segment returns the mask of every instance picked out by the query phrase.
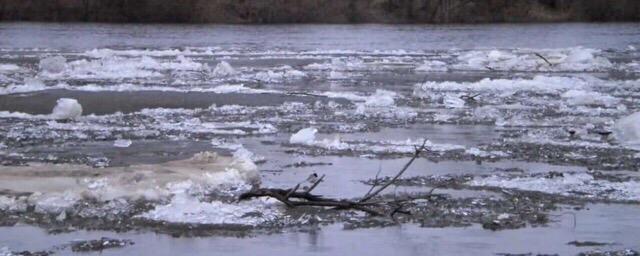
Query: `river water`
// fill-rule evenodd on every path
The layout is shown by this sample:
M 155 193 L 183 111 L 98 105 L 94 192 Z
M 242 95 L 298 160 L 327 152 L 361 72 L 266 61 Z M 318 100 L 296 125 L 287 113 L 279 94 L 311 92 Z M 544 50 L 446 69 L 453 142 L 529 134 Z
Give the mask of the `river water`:
M 469 175 L 471 189 L 442 190 L 453 197 L 490 197 L 498 195 L 481 188 L 494 187 L 540 192 L 600 202 L 575 212 L 576 226 L 564 207 L 550 214 L 552 221 L 547 227 L 528 227 L 514 230 L 488 231 L 476 223 L 468 227 L 422 228 L 412 224 L 382 228 L 343 230 L 341 222 L 315 229 L 267 235 L 261 233 L 248 238 L 213 237 L 177 238 L 148 231 L 120 233 L 81 230 L 57 235 L 48 234 L 43 228 L 21 224 L 0 228 L 0 244 L 11 250 L 44 250 L 75 240 L 107 236 L 134 240 L 133 246 L 101 252 L 107 255 L 207 255 L 215 250 L 225 254 L 250 255 L 312 254 L 317 255 L 387 254 L 483 255 L 499 253 L 556 253 L 570 255 L 597 248 L 605 250 L 640 249 L 638 222 L 640 188 L 639 117 L 620 122 L 640 109 L 640 25 L 633 23 L 584 24 L 418 25 L 284 25 L 250 26 L 213 25 L 0 23 L 0 160 L 5 172 L 21 171 L 25 165 L 66 164 L 96 167 L 96 171 L 188 159 L 198 152 L 209 151 L 237 158 L 239 149 L 246 160 L 256 163 L 262 186 L 291 187 L 312 173 L 325 174 L 328 180 L 314 192 L 328 196 L 350 198 L 361 196 L 370 188 L 361 182 L 376 176 L 391 176 L 406 162 L 415 145 L 427 138 L 431 155 L 417 160 L 405 177 Z M 144 218 L 171 223 L 256 225 L 255 220 L 246 221 L 241 217 L 209 209 L 196 197 L 180 204 L 174 191 L 165 188 L 170 203 Z M 69 211 L 81 193 L 67 192 L 24 199 L 49 215 Z M 221 208 L 265 209 L 281 215 L 281 206 L 273 202 L 263 206 L 222 204 Z M 3 192 L 0 208 L 4 212 L 15 211 L 22 200 Z M 583 248 L 566 244 L 573 240 L 605 242 L 604 246 Z M 430 188 L 398 186 L 393 193 L 424 191 Z M 290 137 L 302 129 L 318 131 L 297 141 Z M 96 180 L 86 174 L 77 174 L 85 184 L 93 191 Z M 564 173 L 560 178 L 541 178 L 537 175 L 552 172 Z M 19 181 L 28 184 L 39 177 L 25 174 Z M 83 108 L 81 117 L 72 115 L 77 102 Z M 60 106 L 60 98 L 73 98 L 74 104 Z M 601 179 L 593 172 L 609 174 L 619 179 Z M 15 190 L 10 181 L 0 183 L 0 188 Z M 191 212 L 183 207 L 202 206 Z M 43 192 L 36 188 L 25 188 L 29 192 Z M 132 196 L 126 190 L 117 195 Z M 61 112 L 53 110 L 57 103 Z

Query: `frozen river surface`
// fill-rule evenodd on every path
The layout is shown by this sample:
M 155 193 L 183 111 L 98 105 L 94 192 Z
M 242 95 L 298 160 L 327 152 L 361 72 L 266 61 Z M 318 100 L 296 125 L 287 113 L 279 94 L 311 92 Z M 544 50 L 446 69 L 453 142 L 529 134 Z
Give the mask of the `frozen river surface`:
M 131 240 L 134 244 L 101 252 L 106 255 L 209 255 L 213 252 L 232 255 L 365 255 L 484 255 L 518 253 L 573 255 L 589 251 L 640 250 L 640 113 L 640 24 L 574 24 L 410 26 L 406 25 L 292 25 L 270 26 L 141 25 L 0 23 L 0 245 L 3 254 L 27 250 L 70 255 L 73 241 L 106 237 Z M 287 209 L 276 201 L 258 199 L 240 202 L 228 199 L 258 183 L 265 187 L 292 187 L 314 172 L 328 177 L 314 192 L 338 198 L 357 198 L 367 193 L 369 179 L 393 175 L 426 138 L 428 151 L 413 164 L 402 183 L 385 192 L 389 195 L 423 195 L 435 186 L 440 197 L 415 202 L 415 216 L 400 220 L 401 226 L 379 221 L 365 229 L 366 216 Z

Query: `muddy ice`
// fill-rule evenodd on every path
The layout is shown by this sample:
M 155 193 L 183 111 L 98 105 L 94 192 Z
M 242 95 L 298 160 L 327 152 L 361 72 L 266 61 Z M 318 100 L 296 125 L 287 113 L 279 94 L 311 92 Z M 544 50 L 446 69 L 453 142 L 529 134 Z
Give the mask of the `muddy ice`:
M 148 34 L 127 34 L 126 26 L 86 27 L 114 37 L 128 37 L 121 45 L 106 45 L 89 35 L 41 24 L 2 24 L 8 33 L 18 33 L 16 28 L 43 31 L 41 36 L 86 37 L 83 44 L 74 41 L 14 43 L 4 38 L 0 42 L 0 238 L 4 255 L 24 255 L 28 253 L 73 254 L 73 244 L 97 245 L 104 254 L 204 254 L 213 248 L 239 254 L 258 251 L 266 255 L 299 250 L 323 254 L 342 252 L 379 254 L 393 248 L 406 255 L 429 251 L 435 254 L 574 255 L 633 255 L 639 250 L 637 216 L 640 199 L 640 123 L 639 51 L 633 25 L 562 25 L 571 31 L 598 31 L 568 41 L 563 33 L 554 33 L 549 41 L 531 45 L 531 40 L 506 40 L 494 35 L 524 29 L 534 34 L 544 30 L 544 25 L 506 26 L 489 31 L 487 26 L 454 26 L 445 41 L 428 37 L 443 34 L 436 27 L 404 30 L 402 26 L 383 28 L 389 33 L 366 42 L 355 40 L 361 32 L 376 32 L 375 26 L 364 29 L 352 27 L 327 27 L 334 41 L 318 42 L 309 39 L 323 27 L 311 26 L 295 40 L 279 27 L 265 27 L 281 45 L 261 44 L 246 30 L 233 42 L 176 39 L 158 31 Z M 291 188 L 314 173 L 327 177 L 313 192 L 331 198 L 359 199 L 374 185 L 390 180 L 424 141 L 426 150 L 395 184 L 377 198 L 403 202 L 401 215 L 373 217 L 358 211 L 304 207 L 290 208 L 268 197 L 238 202 L 238 195 L 259 187 Z M 381 245 L 368 248 L 344 244 L 365 237 Z M 228 27 L 187 27 L 195 33 L 225 32 Z M 389 35 L 426 38 L 405 44 L 386 40 Z M 465 41 L 469 33 L 478 37 L 475 46 Z M 185 32 L 168 26 L 166 31 Z M 623 31 L 607 37 L 607 31 Z M 353 29 L 354 38 L 343 34 Z

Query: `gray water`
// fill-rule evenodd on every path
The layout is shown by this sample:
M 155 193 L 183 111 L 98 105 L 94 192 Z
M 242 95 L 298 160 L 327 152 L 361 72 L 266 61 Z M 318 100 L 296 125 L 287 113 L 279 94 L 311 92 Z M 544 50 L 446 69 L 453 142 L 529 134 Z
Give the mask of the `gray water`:
M 106 250 L 98 253 L 83 253 L 82 255 L 207 255 L 215 254 L 234 255 L 423 255 L 491 255 L 499 253 L 520 253 L 574 255 L 585 249 L 566 245 L 572 241 L 614 241 L 618 244 L 601 247 L 603 250 L 621 248 L 640 249 L 638 239 L 640 227 L 634 216 L 640 213 L 637 206 L 589 205 L 590 210 L 577 212 L 575 218 L 571 215 L 562 212 L 558 213 L 557 221 L 548 227 L 495 232 L 482 229 L 476 226 L 464 228 L 420 228 L 412 225 L 344 231 L 340 225 L 323 226 L 319 228 L 310 228 L 305 231 L 241 238 L 214 237 L 210 238 L 175 238 L 160 234 L 96 232 L 79 231 L 57 235 L 47 235 L 45 232 L 29 226 L 19 226 L 7 228 L 0 228 L 0 242 L 18 249 L 44 250 L 76 240 L 95 239 L 102 237 L 117 237 L 134 241 L 135 245 L 121 249 Z M 62 254 L 71 253 L 65 249 Z
M 140 48 L 193 47 L 218 46 L 228 48 L 250 47 L 258 50 L 279 49 L 306 50 L 395 50 L 399 49 L 412 50 L 444 50 L 454 48 L 466 49 L 483 47 L 498 48 L 558 48 L 580 46 L 605 49 L 623 49 L 632 44 L 638 44 L 638 23 L 605 23 L 585 24 L 581 23 L 547 24 L 496 24 L 474 25 L 284 25 L 253 26 L 237 25 L 124 25 L 69 23 L 58 24 L 26 23 L 2 23 L 0 27 L 0 48 L 45 48 L 71 50 L 84 50 L 109 47 L 121 48 L 132 47 Z

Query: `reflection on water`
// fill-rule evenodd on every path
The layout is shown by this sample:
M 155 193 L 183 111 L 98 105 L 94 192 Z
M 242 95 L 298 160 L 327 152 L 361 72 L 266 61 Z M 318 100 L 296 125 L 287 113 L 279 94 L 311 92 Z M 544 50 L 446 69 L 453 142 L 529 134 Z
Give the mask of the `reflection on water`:
M 589 24 L 574 23 L 558 24 L 505 24 L 433 26 L 427 25 L 404 26 L 400 25 L 294 25 L 272 26 L 196 25 L 151 25 L 79 24 L 67 23 L 54 25 L 37 23 L 1 23 L 0 28 L 0 48 L 48 48 L 82 50 L 106 47 L 148 47 L 153 48 L 214 46 L 262 49 L 327 50 L 341 49 L 346 50 L 429 50 L 454 48 L 465 49 L 483 47 L 512 48 L 560 48 L 578 46 L 597 48 L 624 48 L 630 44 L 637 43 L 639 25 L 635 23 L 622 24 L 618 23 Z

